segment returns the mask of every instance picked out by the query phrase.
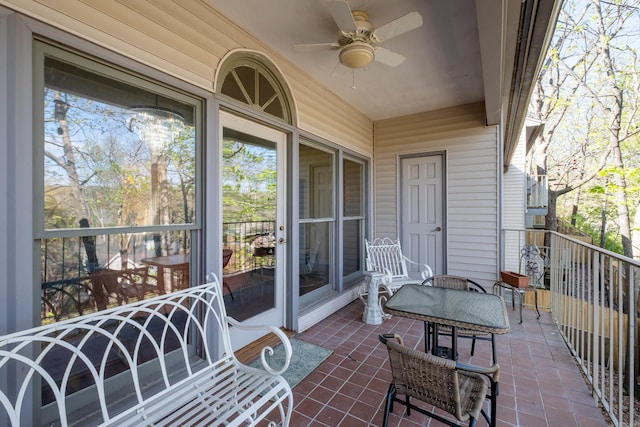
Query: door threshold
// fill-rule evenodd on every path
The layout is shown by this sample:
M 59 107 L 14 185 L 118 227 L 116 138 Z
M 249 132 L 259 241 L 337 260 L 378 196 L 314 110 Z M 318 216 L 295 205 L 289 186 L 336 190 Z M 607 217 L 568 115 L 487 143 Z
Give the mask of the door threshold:
M 252 342 L 238 350 L 234 353 L 236 357 L 241 363 L 246 364 L 259 357 L 261 351 L 264 347 L 269 346 L 273 347 L 281 343 L 280 339 L 273 333 L 270 333 L 257 340 Z M 289 337 L 295 335 L 295 332 L 284 328 L 279 328 Z

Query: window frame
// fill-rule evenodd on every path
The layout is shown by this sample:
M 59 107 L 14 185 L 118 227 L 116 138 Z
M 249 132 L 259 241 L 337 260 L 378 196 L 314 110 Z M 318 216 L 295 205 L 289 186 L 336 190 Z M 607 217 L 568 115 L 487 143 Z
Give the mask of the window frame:
M 32 150 L 32 195 L 33 216 L 31 220 L 33 235 L 32 265 L 35 273 L 32 312 L 33 324 L 39 324 L 40 317 L 38 308 L 40 304 L 41 275 L 40 247 L 44 239 L 77 238 L 85 236 L 113 236 L 125 233 L 132 233 L 184 231 L 190 234 L 190 269 L 192 273 L 191 283 L 201 283 L 201 261 L 206 231 L 203 226 L 205 214 L 204 179 L 204 146 L 213 138 L 205 134 L 206 107 L 211 106 L 212 94 L 194 87 L 146 66 L 141 68 L 139 64 L 84 41 L 73 38 L 71 45 L 63 45 L 31 33 L 32 59 L 31 65 L 33 76 L 30 87 L 33 105 L 31 121 L 33 131 L 31 144 Z M 60 60 L 92 70 L 108 71 L 107 76 L 120 78 L 127 82 L 134 81 L 145 90 L 166 94 L 194 106 L 195 147 L 194 158 L 195 165 L 194 220 L 188 224 L 129 226 L 125 227 L 49 229 L 44 228 L 44 111 L 44 59 L 47 54 Z M 34 392 L 33 402 L 35 420 L 46 420 L 55 409 L 51 404 L 42 407 L 39 392 Z M 84 395 L 90 391 L 91 387 L 76 392 L 67 404 L 72 407 L 82 407 Z M 114 391 L 119 389 L 119 374 L 107 379 Z M 195 343 L 190 350 L 195 355 L 199 351 Z M 152 374 L 145 366 L 141 369 L 147 376 Z M 100 58 L 103 56 L 118 60 L 113 62 Z M 100 56 L 89 55 L 86 51 L 91 51 Z M 173 358 L 168 354 L 168 364 Z
M 359 261 L 359 269 L 347 275 L 344 274 L 344 264 L 341 265 L 341 272 L 343 284 L 348 283 L 362 277 L 365 270 L 364 251 L 364 239 L 366 235 L 368 214 L 367 203 L 367 168 L 368 162 L 361 158 L 352 155 L 344 154 L 341 160 L 341 188 L 344 188 L 345 181 L 344 168 L 344 162 L 349 161 L 361 165 L 360 187 L 361 191 L 361 197 L 360 201 L 361 207 L 361 211 L 360 215 L 346 215 L 344 211 L 344 194 L 342 194 L 342 211 L 340 214 L 342 237 L 342 241 L 344 242 L 345 228 L 344 226 L 347 221 L 358 221 L 359 230 L 361 238 L 358 243 L 358 248 L 361 255 Z M 344 263 L 344 244 L 343 242 L 342 249 L 343 253 L 342 257 Z

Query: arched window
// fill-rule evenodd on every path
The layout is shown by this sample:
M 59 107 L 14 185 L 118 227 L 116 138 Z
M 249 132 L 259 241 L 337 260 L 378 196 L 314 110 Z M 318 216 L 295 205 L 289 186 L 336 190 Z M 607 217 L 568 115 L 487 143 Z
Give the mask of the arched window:
M 220 69 L 217 86 L 220 93 L 248 105 L 257 110 L 278 118 L 290 124 L 294 124 L 294 113 L 292 96 L 281 74 L 269 60 L 258 53 L 250 52 L 235 52 L 225 59 Z

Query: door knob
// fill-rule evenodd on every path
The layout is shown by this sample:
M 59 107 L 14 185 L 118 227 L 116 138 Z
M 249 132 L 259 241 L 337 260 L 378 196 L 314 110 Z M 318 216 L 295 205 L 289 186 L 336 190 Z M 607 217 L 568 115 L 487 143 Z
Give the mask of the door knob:
M 280 238 L 278 241 L 279 244 L 282 244 L 286 242 L 287 241 L 283 238 Z
M 442 230 L 441 227 L 437 227 L 431 231 L 435 232 L 438 232 Z

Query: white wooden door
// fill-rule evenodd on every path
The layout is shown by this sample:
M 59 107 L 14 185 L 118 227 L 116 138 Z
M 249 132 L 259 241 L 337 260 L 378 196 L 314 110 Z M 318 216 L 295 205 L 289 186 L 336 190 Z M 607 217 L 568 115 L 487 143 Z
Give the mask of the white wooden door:
M 430 156 L 403 158 L 401 162 L 401 242 L 403 251 L 411 260 L 429 265 L 435 274 L 444 274 L 444 250 L 445 220 L 443 198 L 443 155 L 430 155 Z M 415 276 L 418 271 L 416 267 L 411 275 Z

